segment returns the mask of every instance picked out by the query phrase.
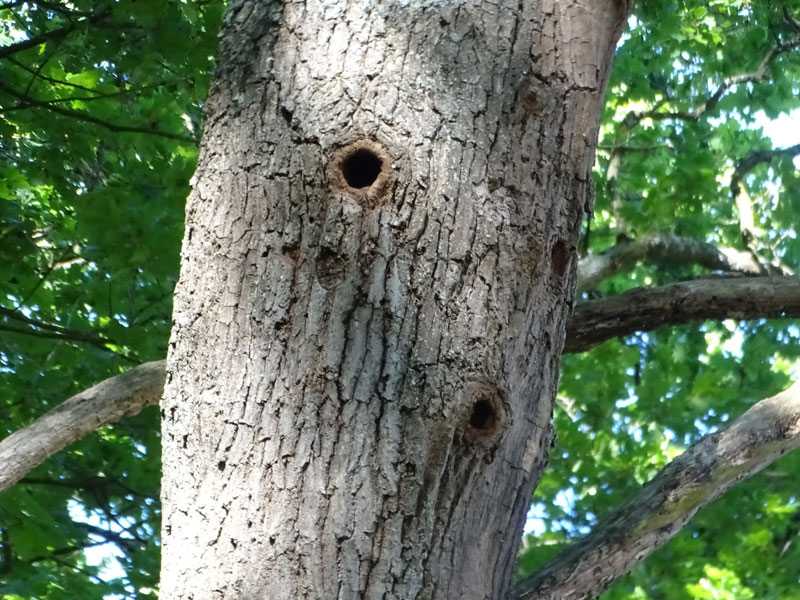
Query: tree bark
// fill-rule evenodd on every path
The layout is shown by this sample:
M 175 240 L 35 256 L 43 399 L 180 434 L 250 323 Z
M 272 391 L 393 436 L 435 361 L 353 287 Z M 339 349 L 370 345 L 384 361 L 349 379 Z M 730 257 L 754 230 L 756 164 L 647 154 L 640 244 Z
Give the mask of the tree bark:
M 584 302 L 577 305 L 568 325 L 565 353 L 583 352 L 611 338 L 627 335 L 637 331 L 650 331 L 664 325 L 676 325 L 713 319 L 800 318 L 800 277 L 772 276 L 768 277 L 713 277 L 681 282 L 653 288 L 637 288 L 609 298 Z
M 68 399 L 26 427 L 11 434 L 0 442 L 0 464 L 4 465 L 0 472 L 0 491 L 10 487 L 48 457 L 102 425 L 136 414 L 147 404 L 157 404 L 161 397 L 164 384 L 164 361 L 153 361 L 139 366 L 115 377 L 107 379 Z
M 284 3 L 241 0 L 230 3 L 194 189 L 190 196 L 163 406 L 163 539 L 162 598 L 502 598 L 506 593 L 527 507 L 544 464 L 568 306 L 574 290 L 576 237 L 589 194 L 599 111 L 613 50 L 628 7 L 616 0 L 564 2 Z
M 596 597 L 614 581 L 677 534 L 699 510 L 726 492 L 729 488 L 757 472 L 800 445 L 800 381 L 778 395 L 762 400 L 753 406 L 724 431 L 708 435 L 670 463 L 635 495 L 599 523 L 587 536 L 568 548 L 527 580 L 517 585 L 512 596 L 517 600 L 584 600 Z
M 727 430 L 707 436 L 673 461 L 635 495 L 604 519 L 583 539 L 568 548 L 526 580 L 516 585 L 511 595 L 515 599 L 577 599 L 594 597 L 680 531 L 699 510 L 713 501 L 734 485 L 761 470 L 782 456 L 800 446 L 800 383 L 796 383 L 784 392 L 755 404 Z M 0 445 L 0 460 L 9 466 L 8 472 L 0 474 L 0 490 L 7 488 L 26 473 L 18 465 L 30 468 L 41 455 L 37 449 L 44 446 L 49 451 L 84 430 L 139 411 L 142 406 L 156 403 L 163 387 L 164 361 L 155 361 L 100 383 L 70 399 L 28 427 L 6 438 Z
M 746 279 L 719 278 L 677 283 L 655 288 L 640 288 L 619 296 L 580 303 L 568 320 L 563 353 L 584 352 L 609 339 L 639 331 L 650 331 L 664 325 L 679 325 L 708 319 L 743 318 L 776 318 L 800 316 L 800 279 L 793 277 L 766 277 Z M 164 386 L 165 364 L 163 360 L 149 363 L 104 381 L 69 399 L 31 424 L 0 441 L 0 464 L 8 465 L 6 472 L 0 474 L 0 491 L 12 485 L 49 456 L 98 427 L 137 413 L 145 406 L 159 403 Z
M 640 261 L 661 262 L 690 265 L 697 264 L 716 271 L 735 272 L 751 275 L 786 274 L 776 267 L 765 262 L 760 262 L 752 252 L 736 250 L 669 234 L 651 233 L 637 239 L 620 243 L 599 254 L 592 254 L 580 260 L 578 267 L 578 293 L 593 289 L 602 281 L 633 266 Z

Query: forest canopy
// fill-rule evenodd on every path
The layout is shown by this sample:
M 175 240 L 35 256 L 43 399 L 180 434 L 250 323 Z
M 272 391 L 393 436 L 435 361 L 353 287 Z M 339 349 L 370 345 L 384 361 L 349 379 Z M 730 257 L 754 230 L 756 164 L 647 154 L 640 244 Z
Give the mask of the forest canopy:
M 24 427 L 67 398 L 133 366 L 164 358 L 169 342 L 173 288 L 177 279 L 184 212 L 202 129 L 202 108 L 212 74 L 223 5 L 222 1 L 59 1 L 0 1 L 0 421 L 3 437 Z M 792 139 L 792 121 L 800 122 L 800 4 L 795 2 L 699 1 L 637 2 L 618 47 L 603 114 L 594 173 L 594 201 L 582 230 L 575 314 L 625 294 L 664 293 L 681 282 L 795 277 L 800 256 L 795 224 L 800 209 L 800 126 Z M 713 297 L 701 319 L 653 328 L 642 322 L 601 344 L 572 347 L 569 332 L 554 420 L 556 436 L 546 473 L 535 494 L 517 571 L 523 578 L 584 534 L 693 443 L 731 423 L 757 401 L 785 389 L 796 376 L 800 331 L 791 311 L 768 308 L 768 288 L 734 297 L 732 307 Z M 159 413 L 151 406 L 135 416 L 102 426 L 48 459 L 0 495 L 0 594 L 3 599 L 156 598 L 159 566 Z M 800 505 L 795 484 L 800 458 L 792 453 L 700 512 L 680 534 L 601 596 L 606 599 L 785 598 L 797 596 L 800 558 Z

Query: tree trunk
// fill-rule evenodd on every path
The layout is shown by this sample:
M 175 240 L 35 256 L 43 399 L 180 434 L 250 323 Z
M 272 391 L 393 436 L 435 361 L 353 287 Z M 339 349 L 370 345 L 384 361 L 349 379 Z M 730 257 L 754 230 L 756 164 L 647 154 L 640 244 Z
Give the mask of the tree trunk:
M 507 591 L 527 507 L 545 461 L 565 323 L 574 286 L 576 237 L 588 201 L 599 111 L 613 51 L 627 9 L 622 1 L 299 3 L 241 0 L 230 3 L 193 194 L 189 200 L 163 411 L 164 478 L 162 599 L 341 598 L 502 598 Z

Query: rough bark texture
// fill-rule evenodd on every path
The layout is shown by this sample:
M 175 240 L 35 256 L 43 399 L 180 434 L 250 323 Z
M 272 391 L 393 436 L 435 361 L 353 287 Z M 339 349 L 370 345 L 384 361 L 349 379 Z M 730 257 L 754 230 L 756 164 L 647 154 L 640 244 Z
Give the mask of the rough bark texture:
M 137 413 L 147 404 L 157 404 L 160 399 L 164 384 L 164 360 L 141 365 L 124 373 L 103 381 L 92 387 L 70 398 L 26 427 L 11 434 L 0 442 L 0 491 L 10 487 L 46 458 L 99 427 L 103 425 Z
M 596 597 L 615 580 L 678 533 L 699 510 L 720 496 L 732 486 L 759 471 L 782 456 L 800 446 L 800 383 L 796 383 L 782 393 L 758 402 L 724 431 L 706 436 L 667 466 L 638 493 L 596 526 L 591 533 L 557 557 L 528 580 L 515 587 L 513 597 L 518 600 L 583 600 Z
M 713 270 L 744 273 L 751 275 L 785 274 L 775 267 L 765 262 L 760 262 L 752 252 L 716 246 L 712 244 L 668 234 L 651 233 L 635 240 L 620 243 L 600 254 L 590 255 L 580 260 L 578 267 L 578 293 L 594 288 L 603 280 L 613 275 L 627 270 L 640 261 L 661 262 L 677 264 L 697 264 Z
M 639 331 L 649 331 L 663 325 L 673 325 L 708 319 L 741 318 L 746 307 L 746 318 L 768 318 L 800 316 L 800 281 L 796 278 L 778 277 L 746 280 L 716 279 L 711 287 L 689 282 L 636 291 L 616 297 L 580 303 L 568 320 L 564 353 L 583 352 L 609 339 L 632 332 L 632 327 Z M 11 466 L 7 472 L 0 475 L 0 490 L 7 488 L 46 458 L 97 427 L 137 413 L 146 405 L 158 403 L 164 386 L 165 361 L 154 361 L 125 374 L 113 377 L 77 395 L 30 425 L 0 442 L 0 461 Z M 53 415 L 66 426 L 54 427 Z M 709 300 L 709 288 L 713 293 L 714 302 Z M 679 290 L 679 301 L 675 300 Z
M 784 276 L 747 278 L 713 277 L 671 284 L 654 288 L 638 288 L 609 298 L 578 303 L 568 325 L 565 353 L 584 352 L 606 340 L 638 331 L 650 331 L 664 325 L 677 325 L 712 319 L 800 318 L 800 278 Z
M 568 307 L 574 288 L 576 235 L 588 197 L 599 110 L 613 49 L 627 9 L 621 1 L 294 3 L 241 1 L 230 4 L 194 190 L 187 205 L 187 224 L 164 403 L 163 598 L 500 598 L 505 595 L 531 492 L 538 481 L 551 435 L 549 422 Z

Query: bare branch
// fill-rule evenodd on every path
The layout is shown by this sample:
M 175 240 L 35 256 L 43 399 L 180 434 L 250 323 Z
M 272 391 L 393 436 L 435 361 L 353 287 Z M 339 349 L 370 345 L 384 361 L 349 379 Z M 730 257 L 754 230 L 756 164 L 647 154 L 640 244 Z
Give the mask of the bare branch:
M 566 550 L 528 579 L 517 585 L 511 596 L 517 600 L 578 600 L 594 598 L 614 581 L 628 572 L 639 562 L 678 533 L 695 514 L 741 480 L 758 472 L 785 454 L 800 446 L 800 381 L 782 393 L 758 402 L 724 431 L 707 436 L 669 464 L 652 480 L 599 524 L 584 538 Z
M 592 289 L 605 279 L 623 271 L 641 261 L 683 263 L 700 265 L 712 270 L 744 273 L 754 275 L 783 274 L 779 269 L 759 262 L 751 253 L 730 248 L 718 247 L 711 244 L 669 234 L 652 233 L 632 241 L 621 242 L 599 254 L 592 254 L 580 260 L 578 267 L 578 293 Z
M 677 283 L 654 288 L 637 288 L 613 297 L 578 303 L 568 324 L 564 353 L 583 352 L 609 339 L 630 334 L 636 331 L 650 331 L 664 325 L 678 325 L 712 319 L 800 318 L 800 277 L 771 276 L 766 277 L 712 277 Z
M 70 398 L 26 427 L 13 433 L 0 442 L 0 463 L 4 466 L 0 472 L 0 491 L 7 489 L 49 456 L 102 425 L 136 414 L 145 406 L 158 403 L 163 391 L 165 372 L 165 361 L 156 361 L 141 365 L 124 373 L 106 380 Z

